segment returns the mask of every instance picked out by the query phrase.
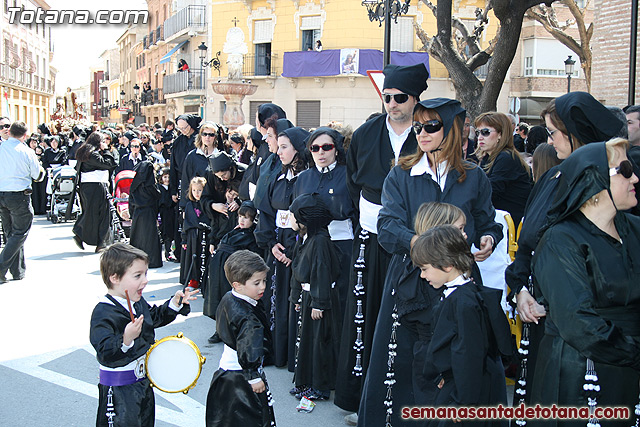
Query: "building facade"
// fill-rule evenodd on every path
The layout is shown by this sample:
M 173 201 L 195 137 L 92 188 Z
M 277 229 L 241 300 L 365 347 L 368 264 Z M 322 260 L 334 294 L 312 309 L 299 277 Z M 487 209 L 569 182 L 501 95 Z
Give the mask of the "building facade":
M 56 70 L 49 65 L 53 58 L 53 42 L 51 38 L 51 29 L 49 25 L 41 24 L 9 24 L 9 7 L 22 7 L 28 10 L 33 10 L 39 7 L 49 11 L 49 6 L 44 0 L 4 0 L 0 25 L 2 36 L 2 49 L 0 53 L 0 95 L 1 115 L 7 116 L 13 121 L 24 121 L 31 131 L 35 131 L 38 124 L 44 122 L 48 122 L 54 109 L 55 76 Z

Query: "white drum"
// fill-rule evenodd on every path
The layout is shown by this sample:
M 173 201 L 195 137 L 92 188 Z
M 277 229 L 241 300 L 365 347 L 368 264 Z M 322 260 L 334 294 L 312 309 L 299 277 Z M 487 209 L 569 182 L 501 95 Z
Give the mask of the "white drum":
M 147 352 L 145 363 L 146 372 L 152 386 L 169 393 L 186 393 L 195 386 L 201 373 L 202 367 L 206 360 L 195 343 L 186 337 L 181 332 L 174 336 L 169 336 L 155 342 Z

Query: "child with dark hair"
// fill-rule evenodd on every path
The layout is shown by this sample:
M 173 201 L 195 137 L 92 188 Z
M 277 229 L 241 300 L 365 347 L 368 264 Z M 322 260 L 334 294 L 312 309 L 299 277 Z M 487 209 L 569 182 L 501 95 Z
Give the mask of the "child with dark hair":
M 100 272 L 108 291 L 104 298 L 95 306 L 92 314 L 90 328 L 90 341 L 96 352 L 96 357 L 100 365 L 99 396 L 96 426 L 153 426 L 155 419 L 155 404 L 154 393 L 145 372 L 145 355 L 154 341 L 154 329 L 171 323 L 179 313 L 186 316 L 190 311 L 189 301 L 195 300 L 194 292 L 178 290 L 173 297 L 160 306 L 150 306 L 143 297 L 142 293 L 147 283 L 148 257 L 146 253 L 130 245 L 117 243 L 105 248 L 100 259 Z M 135 321 L 130 320 L 136 315 Z
M 180 283 L 187 286 L 187 289 L 197 289 L 202 285 L 204 280 L 207 276 L 207 269 L 209 253 L 208 248 L 209 246 L 208 239 L 211 228 L 210 219 L 205 213 L 201 200 L 202 193 L 207 179 L 200 177 L 194 177 L 189 184 L 187 196 L 188 200 L 185 206 L 184 219 L 182 233 L 182 247 L 184 251 L 181 258 Z
M 216 319 L 216 311 L 223 296 L 232 288 L 224 273 L 223 268 L 227 259 L 235 252 L 241 250 L 250 250 L 256 253 L 263 252 L 258 249 L 253 232 L 255 229 L 255 220 L 257 211 L 251 201 L 245 201 L 241 206 L 234 214 L 237 218 L 236 223 L 236 227 L 223 236 L 221 240 L 215 243 L 216 247 L 212 254 L 209 265 L 209 276 L 207 285 L 204 294 L 205 299 L 203 309 L 204 315 Z M 213 344 L 221 341 L 216 331 L 209 339 L 209 343 Z
M 294 249 L 290 301 L 300 315 L 294 379 L 295 387 L 289 392 L 299 399 L 303 397 L 313 400 L 325 400 L 329 398 L 331 390 L 335 388 L 335 384 L 342 318 L 338 293 L 335 283 L 340 273 L 340 260 L 327 228 L 333 217 L 318 193 L 301 195 L 294 200 L 290 209 L 293 215 L 292 224 L 294 230 L 300 229 L 300 236 Z
M 271 334 L 263 304 L 261 300 L 266 287 L 266 278 L 269 268 L 260 256 L 248 250 L 241 250 L 232 254 L 225 263 L 224 272 L 233 289 L 222 298 L 216 314 L 216 329 L 224 345 L 219 367 L 213 376 L 207 397 L 206 410 L 206 427 L 266 427 L 275 426 L 273 403 L 263 368 L 264 359 L 268 356 L 271 350 Z
M 169 168 L 165 167 L 160 170 L 158 187 L 160 192 L 159 208 L 160 220 L 160 230 L 165 252 L 165 260 L 173 262 L 178 262 L 172 251 L 172 245 L 174 240 L 175 222 L 175 208 L 176 204 L 173 200 L 169 191 L 169 183 L 170 177 L 169 172 Z
M 453 406 L 457 407 L 507 405 L 505 379 L 500 354 L 507 355 L 511 353 L 509 326 L 500 306 L 500 291 L 479 286 L 469 277 L 475 260 L 466 239 L 457 227 L 450 225 L 442 225 L 431 228 L 419 236 L 411 250 L 411 258 L 421 271 L 421 277 L 427 280 L 432 287 L 442 291 L 441 302 L 435 307 L 432 327 L 433 335 L 427 351 L 424 370 L 437 387 L 431 404 L 435 407 Z M 448 425 L 459 420 L 435 420 L 438 425 Z M 489 421 L 487 425 L 503 425 L 505 420 Z

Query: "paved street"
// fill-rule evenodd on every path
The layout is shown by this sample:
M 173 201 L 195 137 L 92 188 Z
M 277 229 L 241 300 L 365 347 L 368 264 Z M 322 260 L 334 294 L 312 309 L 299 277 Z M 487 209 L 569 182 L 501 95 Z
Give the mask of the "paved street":
M 90 246 L 82 253 L 71 240 L 72 223 L 54 225 L 41 216 L 36 218 L 26 243 L 27 273 L 25 280 L 0 284 L 0 332 L 3 342 L 0 346 L 0 425 L 8 426 L 87 426 L 96 424 L 98 366 L 93 349 L 89 342 L 89 323 L 92 309 L 106 290 L 99 273 L 99 257 Z M 206 397 L 210 380 L 217 367 L 223 344 L 209 345 L 206 340 L 214 330 L 214 321 L 202 315 L 202 298 L 193 304 L 192 312 L 188 318 L 180 317 L 172 324 L 156 330 L 156 339 L 181 332 L 196 343 L 207 360 L 198 384 L 188 395 L 156 392 L 156 426 L 203 426 Z M 345 412 L 328 402 L 319 402 L 312 414 L 298 413 L 295 408 L 297 401 L 287 393 L 291 386 L 292 374 L 283 369 L 268 367 L 266 372 L 275 400 L 275 409 L 278 426 L 291 427 L 342 426 Z M 178 290 L 178 264 L 166 262 L 163 268 L 149 271 L 149 282 L 143 294 L 150 304 L 162 303 Z

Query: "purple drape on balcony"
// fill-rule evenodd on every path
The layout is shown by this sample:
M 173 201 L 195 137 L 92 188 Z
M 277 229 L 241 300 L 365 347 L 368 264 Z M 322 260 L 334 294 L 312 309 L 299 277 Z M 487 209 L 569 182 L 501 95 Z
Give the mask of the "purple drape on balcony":
M 340 50 L 323 50 L 322 52 L 310 51 L 288 52 L 284 52 L 283 69 L 282 76 L 292 78 L 300 77 L 329 76 L 340 75 Z M 358 73 L 362 75 L 366 75 L 367 70 L 382 70 L 383 66 L 383 55 L 382 51 L 371 49 L 359 49 L 359 62 Z M 412 65 L 420 63 L 424 63 L 429 71 L 429 55 L 425 52 L 399 52 L 391 51 L 391 64 L 402 65 Z

